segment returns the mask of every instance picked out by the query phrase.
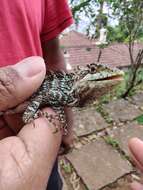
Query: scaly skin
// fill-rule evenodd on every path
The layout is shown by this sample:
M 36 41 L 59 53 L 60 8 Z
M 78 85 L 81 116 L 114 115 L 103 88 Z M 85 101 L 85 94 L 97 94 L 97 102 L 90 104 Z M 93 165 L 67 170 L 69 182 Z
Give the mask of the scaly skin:
M 38 90 L 31 98 L 28 106 L 23 115 L 23 120 L 25 124 L 36 118 L 38 117 L 43 114 L 39 111 L 39 108 L 47 106 L 51 107 L 57 112 L 57 116 L 63 125 L 66 131 L 66 120 L 64 114 L 64 106 L 77 107 L 86 104 L 107 93 L 121 82 L 123 79 L 124 72 L 118 69 L 112 69 L 104 65 L 102 65 L 93 63 L 84 67 L 78 67 L 71 73 L 66 73 L 58 71 L 56 72 L 48 72 L 42 84 Z M 46 114 L 45 116 L 49 119 L 50 122 L 54 122 L 54 116 Z

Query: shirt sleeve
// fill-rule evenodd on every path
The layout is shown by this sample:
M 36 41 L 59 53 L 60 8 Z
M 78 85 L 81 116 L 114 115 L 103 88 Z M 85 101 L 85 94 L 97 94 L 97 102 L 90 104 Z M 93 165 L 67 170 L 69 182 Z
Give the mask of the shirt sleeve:
M 65 29 L 73 23 L 73 20 L 71 11 L 68 5 L 67 0 L 45 0 L 45 5 L 44 5 L 45 10 L 44 15 L 44 21 L 41 34 L 41 40 L 42 42 L 50 40 L 56 37 Z

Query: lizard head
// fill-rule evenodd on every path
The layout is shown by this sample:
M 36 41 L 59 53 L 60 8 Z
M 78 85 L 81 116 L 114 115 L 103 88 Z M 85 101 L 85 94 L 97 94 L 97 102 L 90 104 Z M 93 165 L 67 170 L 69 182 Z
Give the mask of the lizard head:
M 118 69 L 112 68 L 109 67 L 102 64 L 97 64 L 93 63 L 89 65 L 88 65 L 85 67 L 78 67 L 75 71 L 75 82 L 72 89 L 75 98 L 76 97 L 78 101 L 78 103 L 79 105 L 90 102 L 90 101 L 95 100 L 111 91 L 111 90 L 123 81 L 124 77 L 124 72 Z

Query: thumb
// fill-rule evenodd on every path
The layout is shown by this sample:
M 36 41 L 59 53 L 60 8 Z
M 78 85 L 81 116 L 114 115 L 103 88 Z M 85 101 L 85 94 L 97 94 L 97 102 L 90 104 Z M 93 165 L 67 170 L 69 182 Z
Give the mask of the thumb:
M 16 64 L 16 65 L 0 68 L 0 111 L 4 111 L 17 105 L 21 103 L 34 93 L 41 84 L 44 79 L 46 71 L 44 61 L 41 57 L 35 56 L 24 59 Z
M 134 190 L 143 190 L 143 186 L 137 182 L 133 182 L 131 185 L 131 189 Z

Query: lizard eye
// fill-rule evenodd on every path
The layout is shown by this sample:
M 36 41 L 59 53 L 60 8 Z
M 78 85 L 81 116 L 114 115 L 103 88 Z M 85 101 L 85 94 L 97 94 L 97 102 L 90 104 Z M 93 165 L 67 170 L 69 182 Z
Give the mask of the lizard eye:
M 92 63 L 88 65 L 87 65 L 89 72 L 90 74 L 91 72 L 91 74 L 96 72 L 97 70 L 97 65 L 93 63 Z
M 97 69 L 95 65 L 91 65 L 90 68 L 90 73 L 95 73 Z
M 91 69 L 91 73 L 95 73 L 96 69 L 96 68 L 92 66 Z

